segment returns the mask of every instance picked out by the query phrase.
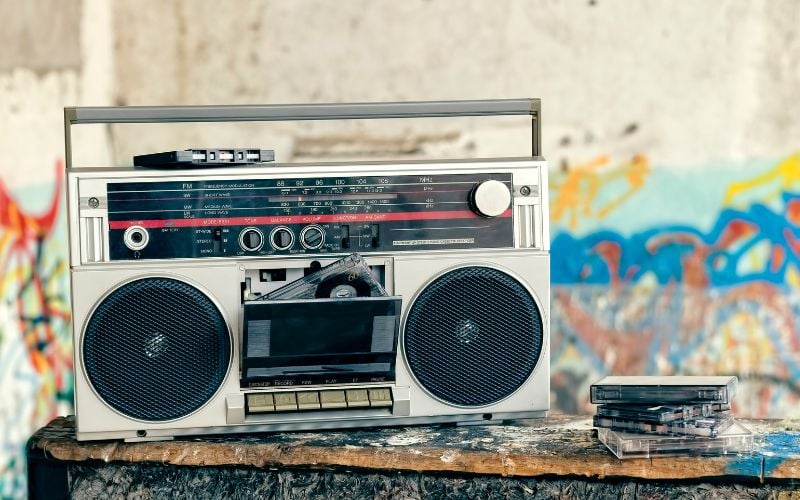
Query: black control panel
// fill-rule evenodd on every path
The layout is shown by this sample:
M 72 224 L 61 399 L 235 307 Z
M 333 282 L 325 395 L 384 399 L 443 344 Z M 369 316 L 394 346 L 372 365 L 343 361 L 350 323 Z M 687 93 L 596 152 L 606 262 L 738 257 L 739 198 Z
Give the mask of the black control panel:
M 108 183 L 109 244 L 111 260 L 259 256 L 443 249 L 504 248 L 513 246 L 511 198 L 511 174 L 480 174 L 353 176 L 271 179 L 252 179 Z M 491 210 L 482 210 L 481 203 L 494 204 Z

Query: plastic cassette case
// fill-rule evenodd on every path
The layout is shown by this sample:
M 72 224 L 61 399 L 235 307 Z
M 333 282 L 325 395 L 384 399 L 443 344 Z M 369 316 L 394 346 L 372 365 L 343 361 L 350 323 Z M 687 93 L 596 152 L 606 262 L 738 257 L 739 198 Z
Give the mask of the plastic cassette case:
M 620 432 L 605 428 L 598 429 L 598 437 L 618 459 L 636 458 L 646 458 L 662 456 L 697 455 L 712 455 L 749 453 L 753 451 L 753 435 L 751 431 L 738 422 L 734 422 L 729 428 L 715 437 L 677 436 L 664 436 L 648 434 Z
M 303 278 L 293 282 L 261 298 L 260 300 L 290 300 L 324 298 L 333 298 L 340 299 L 360 297 L 386 297 L 387 293 L 371 272 L 370 268 L 359 254 L 353 253 Z
M 730 409 L 730 404 L 714 403 L 701 403 L 688 405 L 631 405 L 613 404 L 597 405 L 596 415 L 604 417 L 611 417 L 642 422 L 663 423 L 685 420 L 689 420 L 700 417 L 710 416 L 716 412 Z
M 609 417 L 595 416 L 593 420 L 595 427 L 608 428 L 616 431 L 646 433 L 669 435 L 687 435 L 709 437 L 715 437 L 728 428 L 734 423 L 734 418 L 730 411 L 724 411 L 705 417 L 683 421 L 675 421 L 668 423 L 652 423 Z
M 234 165 L 242 165 L 275 161 L 274 150 L 237 148 L 205 149 L 192 149 L 137 155 L 133 157 L 134 166 L 173 169 Z
M 729 404 L 735 395 L 738 381 L 735 376 L 609 376 L 591 385 L 591 402 L 595 404 L 678 404 L 713 403 Z

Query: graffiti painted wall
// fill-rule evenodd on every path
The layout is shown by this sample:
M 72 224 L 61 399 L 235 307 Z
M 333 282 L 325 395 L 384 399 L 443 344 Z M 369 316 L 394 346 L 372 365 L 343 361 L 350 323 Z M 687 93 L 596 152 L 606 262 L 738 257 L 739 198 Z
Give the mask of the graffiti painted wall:
M 740 389 L 734 408 L 741 416 L 784 417 L 800 415 L 800 201 L 800 153 L 781 160 L 675 169 L 652 164 L 644 155 L 622 160 L 603 157 L 551 173 L 553 381 L 555 407 L 572 412 L 590 411 L 587 386 L 605 374 L 734 374 L 740 376 Z
M 25 490 L 25 461 L 24 446 L 32 430 L 59 415 L 70 413 L 72 406 L 72 364 L 67 247 L 63 213 L 63 164 L 56 162 L 56 182 L 42 186 L 34 186 L 11 192 L 0 180 L 0 423 L 0 498 L 21 496 Z

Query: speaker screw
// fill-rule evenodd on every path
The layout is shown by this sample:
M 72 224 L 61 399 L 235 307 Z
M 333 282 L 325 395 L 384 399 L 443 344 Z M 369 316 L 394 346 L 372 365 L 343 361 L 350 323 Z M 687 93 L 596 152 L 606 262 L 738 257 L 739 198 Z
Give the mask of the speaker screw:
M 88 199 L 88 206 L 91 208 L 98 208 L 100 203 L 98 198 L 94 197 L 92 197 Z
M 528 186 L 522 186 L 520 189 L 520 193 L 521 195 L 526 196 L 530 195 L 531 191 L 531 188 Z

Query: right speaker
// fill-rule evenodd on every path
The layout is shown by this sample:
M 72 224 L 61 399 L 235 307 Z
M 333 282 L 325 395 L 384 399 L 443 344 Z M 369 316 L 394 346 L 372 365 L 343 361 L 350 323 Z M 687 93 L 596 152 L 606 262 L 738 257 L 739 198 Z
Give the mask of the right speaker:
M 543 314 L 529 290 L 518 278 L 502 270 L 487 266 L 473 265 L 447 270 L 430 281 L 418 294 L 408 309 L 403 338 L 403 347 L 409 369 L 422 387 L 434 397 L 446 404 L 463 407 L 484 407 L 501 401 L 516 392 L 531 376 L 540 358 L 545 342 L 545 332 Z

